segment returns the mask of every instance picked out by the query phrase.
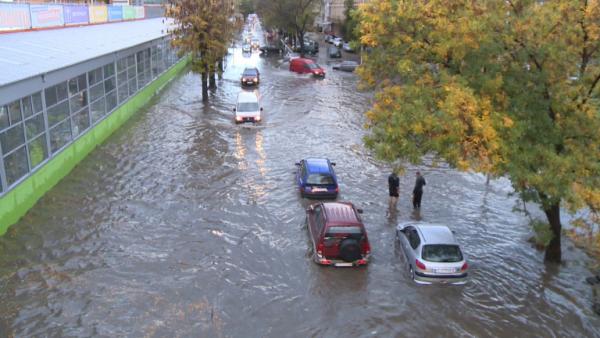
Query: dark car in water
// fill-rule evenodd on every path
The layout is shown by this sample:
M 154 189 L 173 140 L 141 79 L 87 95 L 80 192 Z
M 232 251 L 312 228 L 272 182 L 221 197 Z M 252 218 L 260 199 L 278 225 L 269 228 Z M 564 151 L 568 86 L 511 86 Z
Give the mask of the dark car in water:
M 366 230 L 364 225 L 359 215 L 362 211 L 349 202 L 320 202 L 310 205 L 306 210 L 306 220 L 313 251 L 312 259 L 318 264 L 339 267 L 363 266 L 368 264 L 371 249 Z
M 339 192 L 339 188 L 336 175 L 334 169 L 335 163 L 325 158 L 308 158 L 296 163 L 297 168 L 296 179 L 298 188 L 302 197 L 321 198 L 336 198 Z
M 258 69 L 256 68 L 245 68 L 241 76 L 241 82 L 242 86 L 246 85 L 247 86 L 258 85 L 260 81 L 260 73 Z

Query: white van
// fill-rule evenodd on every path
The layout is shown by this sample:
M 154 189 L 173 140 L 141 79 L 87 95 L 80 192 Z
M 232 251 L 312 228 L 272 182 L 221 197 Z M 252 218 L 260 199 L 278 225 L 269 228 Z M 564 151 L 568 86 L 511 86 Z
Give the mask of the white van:
M 248 91 L 242 91 L 238 94 L 237 103 L 233 109 L 236 123 L 251 122 L 260 122 L 262 118 L 261 113 L 263 109 L 259 104 L 259 99 L 256 91 L 252 92 Z

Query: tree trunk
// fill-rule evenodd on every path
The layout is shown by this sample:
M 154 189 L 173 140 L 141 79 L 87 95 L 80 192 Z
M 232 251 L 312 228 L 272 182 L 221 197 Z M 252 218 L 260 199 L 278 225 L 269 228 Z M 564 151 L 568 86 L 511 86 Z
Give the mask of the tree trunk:
M 552 239 L 546 249 L 545 256 L 545 262 L 561 263 L 561 230 L 562 228 L 560 220 L 560 203 L 556 202 L 544 209 L 546 215 L 548 220 L 554 237 Z
M 208 100 L 208 82 L 207 84 L 208 74 L 206 70 L 205 71 L 201 73 L 202 85 L 202 100 L 203 102 L 207 102 Z
M 304 33 L 302 32 L 301 31 L 298 35 L 299 38 L 300 50 L 301 57 L 304 58 L 305 54 L 304 39 Z
M 216 75 L 214 71 L 215 70 L 210 70 L 208 74 L 209 85 L 209 89 L 216 89 Z
M 218 77 L 221 81 L 224 70 L 224 61 L 221 57 L 218 63 Z

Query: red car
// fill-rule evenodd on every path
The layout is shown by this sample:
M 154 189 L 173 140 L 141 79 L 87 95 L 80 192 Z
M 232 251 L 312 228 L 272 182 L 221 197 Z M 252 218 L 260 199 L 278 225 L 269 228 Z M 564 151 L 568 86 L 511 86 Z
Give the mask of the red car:
M 325 77 L 325 70 L 312 60 L 304 58 L 295 58 L 290 60 L 290 65 L 289 70 L 297 73 L 304 74 L 312 74 L 318 77 Z
M 309 230 L 309 234 L 313 245 L 313 260 L 317 263 L 323 265 L 330 265 L 340 267 L 359 266 L 368 264 L 370 252 L 370 246 L 365 228 L 359 215 L 363 211 L 360 209 L 356 209 L 352 203 L 348 202 L 319 202 L 308 207 L 306 211 L 307 215 L 307 225 Z

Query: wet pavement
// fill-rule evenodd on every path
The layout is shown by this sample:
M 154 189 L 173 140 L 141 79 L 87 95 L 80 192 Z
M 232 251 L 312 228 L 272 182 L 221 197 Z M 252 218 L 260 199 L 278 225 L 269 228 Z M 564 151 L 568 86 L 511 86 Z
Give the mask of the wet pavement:
M 164 91 L 76 167 L 0 240 L 0 336 L 123 337 L 382 337 L 434 336 L 519 337 L 600 337 L 600 318 L 591 311 L 591 290 L 585 283 L 587 258 L 567 242 L 563 253 L 565 263 L 560 266 L 543 265 L 543 255 L 525 242 L 531 234 L 524 216 L 512 211 L 517 202 L 506 179 L 492 180 L 488 186 L 482 175 L 455 172 L 450 168 L 410 167 L 401 179 L 400 203 L 395 217 L 386 217 L 388 166 L 373 159 L 362 145 L 364 115 L 372 94 L 356 91 L 357 79 L 353 74 L 334 72 L 327 63 L 323 44 L 320 56 L 328 74 L 324 80 L 292 74 L 277 57 L 263 58 L 256 54 L 242 55 L 239 46 L 228 56 L 226 74 L 206 107 L 201 102 L 200 77 L 190 72 L 176 78 Z M 342 200 L 350 200 L 362 209 L 373 252 L 370 266 L 361 269 L 323 268 L 310 261 L 304 210 L 308 202 L 300 197 L 294 185 L 294 163 L 305 156 L 326 156 L 336 162 Z M 463 287 L 419 286 L 410 281 L 404 260 L 394 241 L 394 226 L 398 221 L 416 218 L 448 224 L 455 232 L 471 265 L 471 280 Z M 232 109 L 240 88 L 239 77 L 244 67 L 256 65 L 261 71 L 260 95 L 264 109 L 264 122 L 255 126 L 234 124 Z M 411 211 L 410 194 L 417 168 L 427 178 L 421 214 Z

